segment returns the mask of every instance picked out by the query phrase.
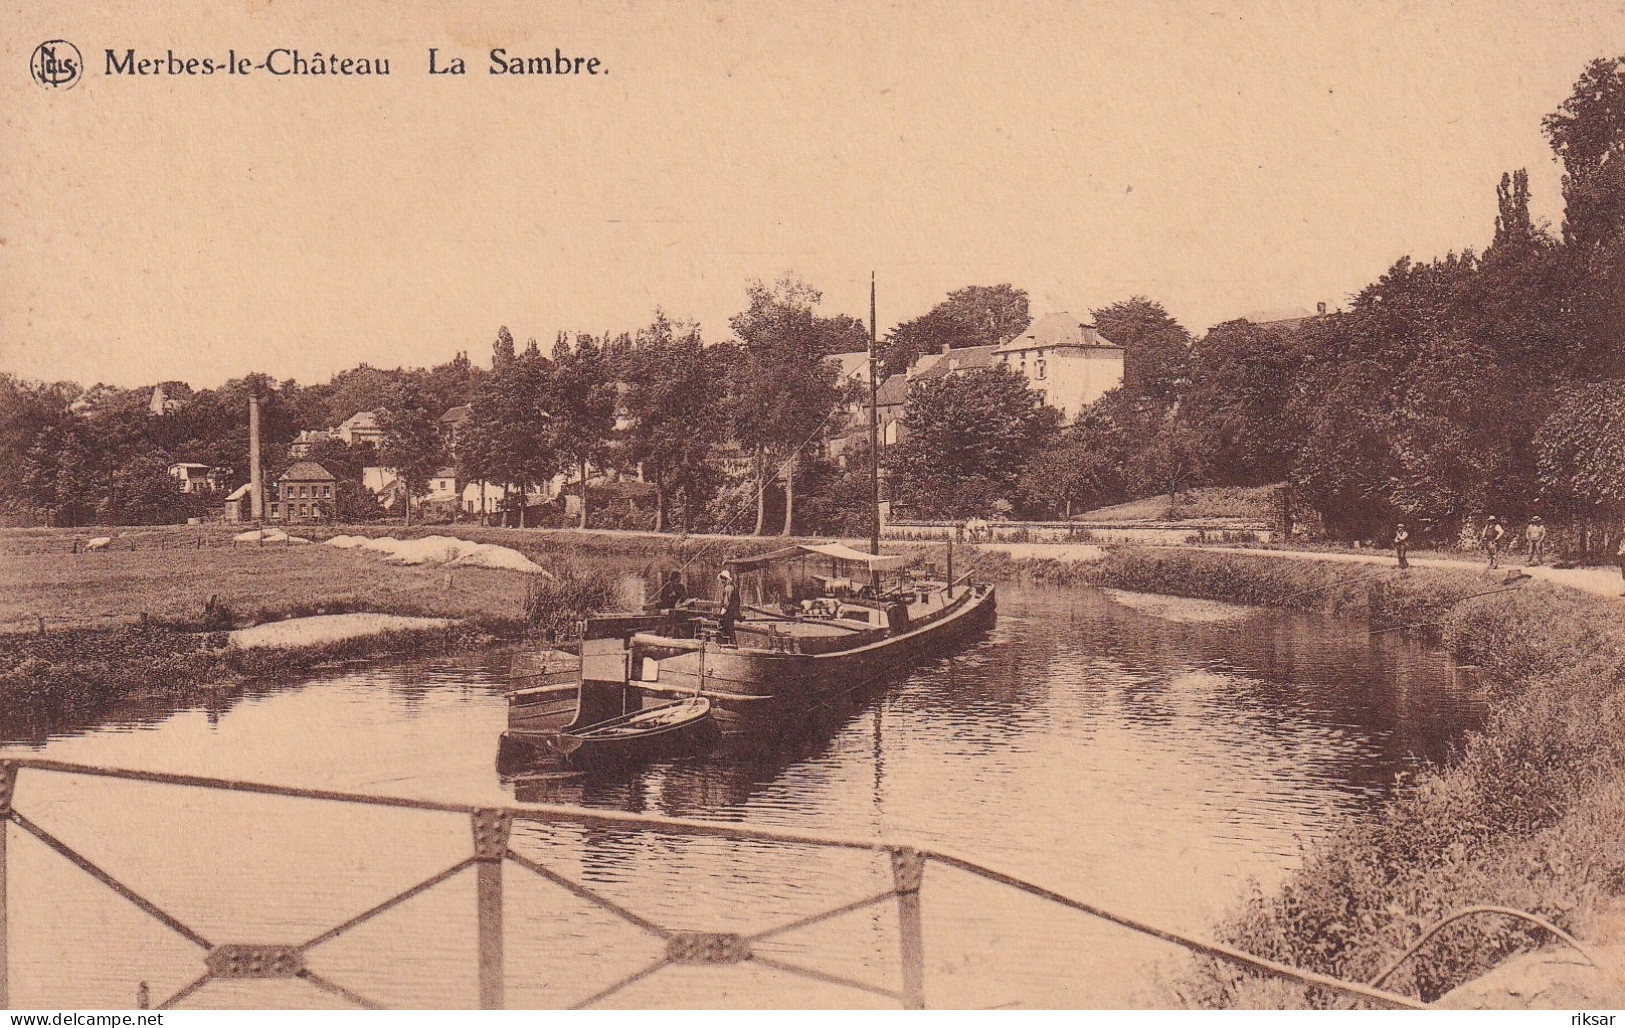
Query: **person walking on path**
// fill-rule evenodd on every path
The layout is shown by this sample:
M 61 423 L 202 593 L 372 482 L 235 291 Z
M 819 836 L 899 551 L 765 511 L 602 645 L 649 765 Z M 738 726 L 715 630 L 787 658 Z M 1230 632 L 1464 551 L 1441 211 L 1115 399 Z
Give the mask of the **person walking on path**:
M 1397 556 L 1398 567 L 1405 570 L 1409 567 L 1407 556 L 1409 535 L 1404 523 L 1399 523 L 1396 527 L 1394 538 L 1394 543 Z
M 1536 515 L 1532 517 L 1526 529 L 1526 539 L 1528 547 L 1528 565 L 1539 565 L 1543 563 L 1547 534 L 1547 530 L 1540 516 Z
M 1481 542 L 1487 554 L 1488 560 L 1488 568 L 1493 570 L 1498 568 L 1498 544 L 1506 532 L 1496 517 L 1492 515 L 1488 519 L 1481 534 Z

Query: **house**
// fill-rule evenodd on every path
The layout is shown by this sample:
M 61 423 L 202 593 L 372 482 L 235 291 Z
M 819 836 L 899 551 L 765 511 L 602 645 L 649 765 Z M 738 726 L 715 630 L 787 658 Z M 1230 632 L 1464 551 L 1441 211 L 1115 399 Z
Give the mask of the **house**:
M 829 355 L 827 359 L 836 366 L 838 373 L 837 384 L 843 386 L 850 380 L 866 386 L 869 381 L 869 351 L 854 351 Z
M 190 389 L 183 383 L 171 382 L 161 384 L 155 387 L 150 398 L 148 408 L 150 415 L 157 416 L 172 413 L 177 410 L 190 395 Z
M 449 408 L 438 420 L 439 429 L 443 440 L 448 450 L 455 453 L 457 442 L 471 414 L 471 406 L 465 404 Z
M 332 434 L 351 446 L 366 444 L 377 446 L 382 444 L 385 434 L 379 424 L 376 413 L 372 411 L 362 411 L 353 415 L 336 428 L 332 430 Z
M 391 489 L 398 478 L 397 472 L 392 468 L 377 466 L 363 467 L 362 474 L 362 486 L 375 495 L 380 496 Z
M 298 461 L 282 474 L 274 484 L 267 516 L 270 520 L 287 522 L 320 521 L 329 519 L 334 508 L 336 477 L 316 462 Z
M 1252 312 L 1241 316 L 1237 320 L 1247 321 L 1261 328 L 1290 332 L 1295 330 L 1305 323 L 1328 314 L 1328 308 L 1326 302 L 1318 302 L 1316 312 L 1311 312 L 1304 308 L 1294 308 Z
M 181 493 L 196 493 L 213 491 L 219 484 L 219 473 L 206 464 L 177 462 L 169 465 L 168 472 L 179 484 Z
M 906 374 L 896 374 L 885 379 L 876 391 L 875 399 L 878 443 L 881 450 L 899 443 L 906 438 L 906 430 L 902 423 L 910 381 Z M 852 406 L 842 427 L 830 435 L 825 444 L 825 455 L 844 467 L 850 453 L 868 448 L 868 397 L 866 391 L 861 402 Z
M 882 450 L 902 442 L 907 438 L 907 431 L 902 424 L 910 382 L 906 374 L 894 374 L 883 380 L 876 391 L 876 406 L 879 443 Z
M 952 374 L 990 368 L 999 362 L 997 356 L 998 346 L 986 345 L 951 349 L 945 345 L 939 353 L 921 356 L 908 370 L 908 381 L 912 383 L 939 380 Z
M 465 514 L 481 517 L 501 512 L 504 508 L 504 501 L 509 489 L 507 485 L 486 481 L 465 483 L 461 492 L 461 510 Z M 547 503 L 549 496 L 544 488 L 536 486 L 523 491 L 523 502 L 526 507 L 534 507 Z M 515 502 L 518 503 L 518 491 L 515 489 Z
M 427 495 L 418 498 L 419 502 L 444 507 L 455 512 L 460 506 L 460 493 L 458 486 L 457 469 L 453 467 L 445 467 L 436 471 L 429 482 Z
M 327 442 L 333 437 L 331 433 L 325 430 L 302 430 L 289 446 L 290 457 L 303 458 L 309 455 L 313 447 L 320 443 Z
M 1002 365 L 1025 376 L 1031 388 L 1044 398 L 1044 402 L 1061 410 L 1065 421 L 1072 421 L 1083 408 L 1123 382 L 1124 349 L 1099 334 L 1095 325 L 1063 312 L 1046 315 L 1036 321 L 1022 334 L 996 348 L 996 359 Z
M 252 520 L 252 483 L 245 483 L 227 496 L 224 501 L 223 518 L 226 523 L 245 523 Z

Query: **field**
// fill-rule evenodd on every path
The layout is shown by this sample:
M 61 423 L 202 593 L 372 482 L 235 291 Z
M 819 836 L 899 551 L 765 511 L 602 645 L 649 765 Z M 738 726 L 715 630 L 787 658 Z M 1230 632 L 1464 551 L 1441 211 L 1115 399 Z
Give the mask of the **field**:
M 0 635 L 47 628 L 114 628 L 147 618 L 176 623 L 196 623 L 212 596 L 227 607 L 242 625 L 299 614 L 369 611 L 501 622 L 523 617 L 527 575 L 472 567 L 454 569 L 389 565 L 377 555 L 321 545 L 232 544 L 233 527 L 210 525 L 115 529 L 0 529 Z M 705 538 L 451 526 L 374 525 L 297 528 L 294 533 L 319 541 L 341 533 L 413 538 L 436 534 L 511 547 L 550 570 L 579 573 L 612 565 L 633 570 L 674 567 L 695 556 L 711 558 L 762 551 L 783 544 L 779 539 Z M 113 539 L 105 551 L 74 553 L 75 544 L 104 534 Z
M 523 574 L 475 568 L 448 570 L 388 565 L 376 556 L 321 546 L 253 546 L 165 549 L 153 546 L 74 555 L 64 551 L 11 554 L 0 559 L 0 634 L 45 629 L 120 627 L 147 618 L 187 624 L 198 619 L 212 596 L 248 624 L 293 614 L 362 610 L 453 617 L 514 618 L 522 614 L 526 583 Z
M 1279 486 L 1248 487 L 1202 487 L 1188 490 L 1180 495 L 1177 502 L 1165 494 L 1092 510 L 1076 516 L 1076 520 L 1094 523 L 1168 522 L 1190 520 L 1207 522 L 1232 520 L 1268 525 L 1278 519 L 1275 494 Z

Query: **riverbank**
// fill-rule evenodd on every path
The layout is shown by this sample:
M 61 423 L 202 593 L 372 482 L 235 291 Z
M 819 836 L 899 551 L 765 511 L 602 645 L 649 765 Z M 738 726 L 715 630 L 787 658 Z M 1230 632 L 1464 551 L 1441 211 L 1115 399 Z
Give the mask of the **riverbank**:
M 233 544 L 231 525 L 143 527 L 112 534 L 107 548 L 82 553 L 86 530 L 0 529 L 0 700 L 33 711 L 85 715 L 138 695 L 181 697 L 271 675 L 296 674 L 337 662 L 442 653 L 488 643 L 563 632 L 586 611 L 619 604 L 609 569 L 649 572 L 709 557 L 760 552 L 783 544 L 777 539 L 706 538 L 450 526 L 314 526 L 299 533 L 317 544 Z M 535 575 L 487 566 L 441 566 L 392 562 L 383 553 L 318 544 L 340 534 L 419 539 L 438 534 L 511 548 L 546 571 Z
M 1304 853 L 1303 867 L 1271 895 L 1256 893 L 1217 930 L 1221 940 L 1256 954 L 1349 980 L 1370 981 L 1407 951 L 1426 927 L 1467 906 L 1498 905 L 1537 915 L 1585 941 L 1608 941 L 1624 919 L 1625 859 L 1617 827 L 1625 821 L 1625 626 L 1616 601 L 1533 580 L 1499 592 L 1500 581 L 1473 567 L 1394 568 L 1230 551 L 1125 548 L 1088 563 L 983 555 L 978 566 L 997 576 L 1067 584 L 1082 583 L 1212 600 L 1313 609 L 1368 620 L 1374 630 L 1414 626 L 1478 672 L 1495 705 L 1491 717 L 1452 762 L 1406 780 L 1380 810 Z M 1538 927 L 1500 916 L 1478 916 L 1452 925 L 1392 973 L 1385 986 L 1432 1001 L 1520 951 L 1540 949 L 1553 941 Z M 1327 994 L 1240 975 L 1227 966 L 1200 962 L 1170 986 L 1170 1001 L 1202 1007 L 1320 1007 L 1332 1005 Z M 1566 1007 L 1576 1001 L 1555 993 L 1548 1002 Z

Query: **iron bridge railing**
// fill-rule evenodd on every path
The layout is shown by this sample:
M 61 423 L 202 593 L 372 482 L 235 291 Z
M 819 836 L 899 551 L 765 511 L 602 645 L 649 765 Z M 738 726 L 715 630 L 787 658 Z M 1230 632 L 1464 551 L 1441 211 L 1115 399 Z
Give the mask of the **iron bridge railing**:
M 1138 921 L 947 852 L 898 843 L 539 803 L 490 807 L 274 785 L 197 776 L 100 767 L 42 759 L 0 759 L 0 1006 L 10 1007 L 9 983 L 6 822 L 15 826 L 202 952 L 200 974 L 155 1006 L 172 1008 L 212 982 L 247 979 L 299 979 L 337 998 L 363 1008 L 381 1008 L 383 1004 L 312 970 L 305 958 L 312 951 L 466 871 L 476 879 L 478 1006 L 491 1009 L 504 1007 L 504 872 L 508 864 L 561 888 L 665 944 L 660 957 L 571 1005 L 588 1008 L 666 968 L 685 965 L 753 965 L 831 985 L 854 989 L 918 1010 L 926 1006 L 921 885 L 928 865 L 941 865 L 1260 974 L 1321 988 L 1350 999 L 1393 1008 L 1421 1008 L 1419 1001 L 1371 985 L 1342 981 Z M 469 856 L 306 940 L 269 945 L 208 937 L 156 904 L 30 819 L 13 801 L 20 772 L 93 777 L 308 800 L 467 815 L 471 834 Z M 752 933 L 677 930 L 667 927 L 509 847 L 514 821 L 621 828 L 675 835 L 787 844 L 884 854 L 890 862 L 891 886 L 879 893 Z M 893 903 L 899 932 L 900 990 L 834 974 L 759 952 L 755 944 L 863 909 Z

